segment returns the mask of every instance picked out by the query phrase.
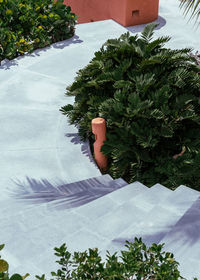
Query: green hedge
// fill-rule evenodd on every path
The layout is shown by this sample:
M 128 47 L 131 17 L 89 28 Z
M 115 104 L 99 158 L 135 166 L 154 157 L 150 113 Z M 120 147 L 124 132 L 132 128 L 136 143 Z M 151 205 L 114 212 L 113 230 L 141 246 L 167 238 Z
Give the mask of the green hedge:
M 175 188 L 183 184 L 200 190 L 200 67 L 195 64 L 196 60 L 190 56 L 191 49 L 187 48 L 179 50 L 174 50 L 164 47 L 165 43 L 169 41 L 170 37 L 161 37 L 152 41 L 155 24 L 147 25 L 139 38 L 138 35 L 132 36 L 128 33 L 124 34 L 118 39 L 109 39 L 95 55 L 91 62 L 83 69 L 79 71 L 74 83 L 67 88 L 67 95 L 75 95 L 75 105 L 67 105 L 61 108 L 62 113 L 67 115 L 71 123 L 79 126 L 79 132 L 83 139 L 87 138 L 92 139 L 91 124 L 92 119 L 96 117 L 102 117 L 106 119 L 107 125 L 107 140 L 101 150 L 108 156 L 109 164 L 108 172 L 115 178 L 122 177 L 129 182 L 139 181 L 149 186 L 159 182 L 170 188 Z M 181 154 L 183 156 L 175 156 Z
M 153 244 L 149 248 L 143 243 L 141 238 L 135 238 L 134 242 L 126 242 L 126 250 L 120 252 L 120 257 L 115 253 L 112 255 L 107 251 L 106 261 L 103 262 L 97 248 L 88 250 L 83 252 L 74 252 L 73 256 L 68 250 L 65 243 L 59 248 L 54 248 L 55 255 L 60 259 L 56 261 L 60 266 L 56 273 L 51 271 L 52 279 L 61 280 L 175 280 L 186 279 L 181 276 L 178 267 L 179 263 L 174 259 L 174 255 L 172 253 L 163 251 L 164 244 Z M 29 276 L 28 272 L 25 276 L 20 276 L 19 274 L 15 274 L 9 278 L 8 267 L 9 269 L 8 263 L 0 258 L 0 280 L 22 280 Z M 41 276 L 35 275 L 38 280 L 46 280 L 45 273 Z M 4 245 L 0 245 L 0 250 L 3 249 Z M 194 280 L 198 280 L 196 277 Z
M 71 8 L 63 4 L 63 0 L 57 0 L 55 3 L 54 0 L 0 0 L 0 63 L 4 58 L 11 59 L 28 52 L 31 52 L 35 49 L 44 47 L 49 45 L 52 43 L 70 38 L 74 35 L 77 16 L 71 12 Z

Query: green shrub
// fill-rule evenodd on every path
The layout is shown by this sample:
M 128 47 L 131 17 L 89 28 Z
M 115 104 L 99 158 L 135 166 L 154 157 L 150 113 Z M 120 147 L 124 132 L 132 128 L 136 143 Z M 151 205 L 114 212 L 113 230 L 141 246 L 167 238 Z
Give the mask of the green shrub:
M 102 117 L 106 119 L 107 125 L 107 139 L 102 148 L 103 153 L 108 156 L 109 164 L 108 171 L 114 178 L 122 177 L 129 182 L 137 180 L 149 186 L 159 182 L 171 188 L 184 184 L 200 190 L 200 174 L 199 169 L 200 161 L 200 83 L 199 66 L 195 64 L 195 59 L 190 56 L 191 49 L 172 50 L 163 46 L 169 41 L 170 37 L 161 37 L 152 41 L 155 24 L 146 26 L 140 38 L 136 36 L 132 36 L 128 33 L 121 35 L 119 39 L 111 39 L 106 42 L 86 67 L 79 71 L 74 83 L 67 90 L 67 95 L 75 95 L 75 105 L 67 105 L 61 108 L 62 113 L 67 115 L 71 123 L 79 126 L 79 132 L 82 138 L 93 138 L 91 130 L 91 120 L 96 117 Z M 181 153 L 183 156 L 175 156 Z
M 0 63 L 4 58 L 11 59 L 28 52 L 29 53 L 33 51 L 34 49 L 44 47 L 52 43 L 70 38 L 74 35 L 75 25 L 77 17 L 74 13 L 71 12 L 71 8 L 63 4 L 63 0 L 57 0 L 55 3 L 54 0 L 0 0 Z
M 56 262 L 62 267 L 55 272 L 50 274 L 58 280 L 102 280 L 175 280 L 184 279 L 180 274 L 178 267 L 178 263 L 174 258 L 173 254 L 162 250 L 164 245 L 165 244 L 153 244 L 149 248 L 143 243 L 141 238 L 139 239 L 135 238 L 134 243 L 126 241 L 127 250 L 121 251 L 121 256 L 117 256 L 117 252 L 112 255 L 108 252 L 107 253 L 106 259 L 104 263 L 97 249 L 90 249 L 84 252 L 76 252 L 72 255 L 68 252 L 65 243 L 59 248 L 53 249 L 57 252 L 54 254 L 60 258 L 60 260 Z M 38 280 L 45 280 L 45 275 L 40 276 L 42 277 L 36 276 Z
M 172 253 L 163 251 L 164 244 L 153 244 L 149 248 L 143 243 L 141 238 L 135 238 L 133 243 L 126 241 L 126 250 L 120 252 L 121 256 L 118 256 L 116 251 L 112 256 L 107 250 L 106 260 L 103 262 L 97 248 L 87 250 L 83 252 L 74 252 L 73 256 L 68 250 L 65 243 L 59 248 L 54 248 L 55 252 L 54 254 L 60 259 L 56 261 L 61 267 L 55 272 L 51 272 L 51 275 L 58 280 L 135 280 L 176 280 L 185 279 L 180 274 L 178 267 L 179 263 L 174 259 L 174 255 Z M 2 260 L 0 255 L 0 280 L 23 280 L 30 275 L 28 273 L 24 276 L 20 276 L 19 274 L 15 274 L 10 277 L 8 272 L 9 266 L 5 260 Z M 46 280 L 45 273 L 41 276 L 35 275 L 36 279 L 42 280 Z M 0 246 L 0 250 L 3 250 L 4 244 Z M 194 280 L 198 280 L 196 277 Z
M 9 269 L 9 265 L 6 260 L 1 259 L 1 255 L 0 258 L 0 279 L 3 280 L 23 280 L 30 275 L 28 273 L 24 276 L 22 276 L 16 273 L 17 274 L 13 274 L 10 278 L 9 275 L 8 271 Z M 0 246 L 0 252 L 4 247 L 6 245 L 2 244 Z

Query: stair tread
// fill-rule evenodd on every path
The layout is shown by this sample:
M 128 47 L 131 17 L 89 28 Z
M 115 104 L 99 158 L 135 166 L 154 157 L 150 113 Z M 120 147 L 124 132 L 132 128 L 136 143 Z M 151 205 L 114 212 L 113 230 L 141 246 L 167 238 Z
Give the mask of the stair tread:
M 153 207 L 159 203 L 163 202 L 173 191 L 159 184 L 157 184 L 147 189 L 149 190 L 145 192 L 145 195 L 142 193 L 137 196 L 132 198 L 131 201 L 138 207 L 147 209 L 150 211 Z
M 191 256 L 196 257 L 195 253 L 196 253 L 195 247 L 199 249 L 198 250 L 197 252 L 199 256 L 200 248 L 200 234 L 199 236 L 200 228 L 200 195 L 199 197 L 192 205 L 182 216 L 177 222 L 174 226 L 169 232 L 162 240 L 162 242 L 166 243 L 166 246 L 176 250 L 177 255 L 179 250 L 181 254 L 184 252 L 191 253 Z
M 198 278 L 200 274 L 200 263 L 199 261 L 200 249 L 200 195 L 195 202 L 191 206 L 180 218 L 171 230 L 162 238 L 161 242 L 165 244 L 165 250 L 169 251 L 174 253 L 176 259 L 180 264 L 180 270 L 183 276 L 188 278 L 195 273 Z
M 158 205 L 159 206 L 155 207 L 149 212 L 145 215 L 141 217 L 140 218 L 139 222 L 130 224 L 130 226 L 128 227 L 112 240 L 114 241 L 112 242 L 124 244 L 126 239 L 127 240 L 133 241 L 133 240 L 135 236 L 140 237 L 142 237 L 144 242 L 148 245 L 151 245 L 153 243 L 158 243 L 169 231 L 174 225 L 180 217 L 173 212 Z
M 138 182 L 134 183 L 130 184 L 121 189 L 111 193 L 97 200 L 96 203 L 91 204 L 91 203 L 88 204 L 76 209 L 76 212 L 78 212 L 85 217 L 88 216 L 92 223 L 91 228 L 101 232 L 104 236 L 111 235 L 114 237 L 114 235 L 119 234 L 125 229 L 123 228 L 127 228 L 134 222 L 134 227 L 149 214 L 149 210 L 153 208 L 155 204 L 165 199 L 165 197 L 173 192 L 163 186 L 158 184 L 151 188 L 148 188 L 144 185 Z M 121 216 L 123 212 L 123 217 L 116 222 L 116 216 Z M 137 214 L 137 218 L 133 218 L 133 213 L 135 216 L 135 211 Z M 110 231 L 107 229 L 111 227 L 113 228 Z M 160 192 L 162 195 L 159 201 Z M 114 233 L 114 229 L 116 230 Z
M 136 181 L 136 182 L 129 184 L 127 184 L 125 188 L 117 190 L 117 192 L 114 192 L 110 194 L 109 193 L 109 197 L 116 202 L 120 204 L 125 202 L 127 198 L 129 200 L 131 200 L 129 199 L 137 196 L 141 194 L 146 192 L 149 189 L 146 186 L 141 183 Z
M 76 187 L 76 192 L 83 191 L 81 190 L 86 190 L 100 184 L 105 186 L 106 187 L 112 186 L 111 185 L 111 181 L 112 183 L 113 179 L 109 174 L 105 174 L 97 177 L 90 178 L 76 182 L 71 183 L 59 186 L 56 188 L 62 192 L 69 194 L 74 193 Z
M 199 192 L 191 190 L 185 187 L 178 188 L 174 191 L 169 190 L 165 191 L 163 185 L 157 184 L 151 188 L 150 187 L 150 191 L 145 193 L 145 197 L 140 196 L 140 195 L 136 197 L 134 203 L 134 199 L 130 200 L 138 207 L 145 205 L 145 201 L 150 204 L 154 202 L 153 198 L 155 193 L 155 200 L 158 201 L 152 209 L 149 208 L 150 211 L 144 216 L 142 218 L 139 223 L 133 222 L 129 227 L 122 231 L 120 235 L 116 236 L 113 242 L 119 243 L 119 245 L 125 242 L 125 240 L 132 240 L 134 236 L 140 236 L 144 238 L 145 242 L 149 245 L 153 242 L 156 243 L 160 242 L 170 231 L 177 222 L 185 212 L 194 202 L 199 196 Z M 166 196 L 159 198 L 160 192 L 157 194 L 155 190 L 159 188 Z M 186 195 L 184 194 L 184 190 L 188 194 Z M 191 196 L 187 197 L 189 193 Z M 151 199 L 148 201 L 149 197 Z
M 138 222 L 141 218 L 141 216 L 145 215 L 145 211 L 137 207 L 131 203 L 127 202 L 126 205 L 122 204 L 117 206 L 110 212 L 105 215 L 101 216 L 97 219 L 92 221 L 86 226 L 89 227 L 91 231 L 94 231 L 103 236 L 112 240 L 116 235 L 117 234 L 121 233 L 122 230 L 130 225 L 132 221 Z
M 109 183 L 110 187 L 106 186 L 103 184 L 99 184 L 94 187 L 94 188 L 90 187 L 86 190 L 84 190 L 80 192 L 78 192 L 73 195 L 64 197 L 65 198 L 54 201 L 48 203 L 48 207 L 56 208 L 58 211 L 58 209 L 62 209 L 78 207 L 83 207 L 83 205 L 90 203 L 94 203 L 96 206 L 97 200 L 98 199 L 99 200 L 113 192 L 117 191 L 122 188 L 126 186 L 127 184 L 123 179 L 119 178 L 120 179 L 113 180 Z
M 150 188 L 151 189 L 155 189 L 167 192 L 169 193 L 173 191 L 172 190 L 168 188 L 161 184 L 157 183 Z
M 167 196 L 163 204 L 164 207 L 170 209 L 180 215 L 183 215 L 188 209 L 196 200 L 199 197 L 200 193 L 197 191 L 182 185 L 177 188 L 177 189 Z
M 199 257 L 196 259 L 192 257 L 191 257 L 184 253 L 183 256 L 179 257 L 175 254 L 174 255 L 175 258 L 178 263 L 179 261 L 179 266 L 178 268 L 180 272 L 181 276 L 182 276 L 188 280 L 194 280 L 194 277 L 197 277 L 199 280 L 200 272 L 200 264 Z M 164 249 L 166 252 L 165 246 Z M 170 251 L 171 253 L 171 250 Z
M 80 207 L 81 208 L 76 208 L 76 210 L 75 211 L 81 215 L 88 217 L 89 216 L 91 220 L 97 219 L 102 216 L 107 214 L 109 210 L 110 211 L 114 211 L 113 210 L 121 205 L 126 202 L 133 197 L 137 197 L 142 191 L 143 193 L 148 190 L 148 188 L 138 182 L 134 183 L 130 184 L 123 187 L 102 197 L 99 198 L 93 202 L 91 202 Z

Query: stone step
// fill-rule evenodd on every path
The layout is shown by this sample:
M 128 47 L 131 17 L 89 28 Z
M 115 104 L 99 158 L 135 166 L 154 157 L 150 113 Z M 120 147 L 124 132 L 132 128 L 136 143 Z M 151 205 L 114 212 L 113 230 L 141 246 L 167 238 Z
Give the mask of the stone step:
M 65 194 L 73 195 L 74 194 L 89 189 L 94 190 L 99 188 L 97 186 L 101 185 L 105 186 L 103 187 L 107 189 L 111 188 L 112 189 L 116 187 L 115 183 L 114 186 L 112 183 L 113 179 L 109 174 L 105 174 L 97 177 L 90 178 L 76 182 L 59 186 L 57 188 L 59 191 L 64 193 Z
M 163 190 L 161 185 L 158 184 L 151 188 L 150 187 L 150 192 L 144 195 L 150 194 L 150 199 L 148 202 L 146 197 L 144 199 L 145 203 L 141 200 L 142 204 L 138 200 L 137 205 L 139 208 L 139 205 L 144 205 L 142 206 L 148 205 L 152 198 L 155 191 L 153 190 L 158 189 L 157 197 L 155 192 L 155 196 L 157 202 L 153 208 L 148 212 L 144 216 L 140 217 L 140 221 L 137 224 L 133 222 L 120 234 L 114 238 L 112 242 L 107 246 L 112 250 L 122 250 L 126 240 L 133 241 L 135 236 L 138 237 L 142 237 L 144 242 L 149 246 L 153 243 L 159 243 L 162 239 L 171 229 L 190 206 L 192 205 L 199 195 L 199 192 L 191 189 L 184 186 L 181 186 L 174 191 L 164 192 L 165 196 L 159 195 Z
M 46 202 L 38 204 L 33 204 L 35 207 L 22 207 L 15 211 L 15 207 L 12 209 L 12 204 L 6 206 L 10 209 L 10 214 L 6 213 L 5 217 L 1 217 L 1 225 L 5 230 L 6 234 L 2 238 L 2 242 L 8 245 L 6 250 L 8 256 L 14 252 L 15 259 L 20 259 L 20 254 L 24 254 L 27 249 L 27 246 L 30 246 L 30 252 L 29 261 L 30 263 L 35 261 L 35 255 L 39 246 L 43 251 L 47 247 L 47 243 L 52 247 L 61 245 L 61 243 L 66 242 L 72 251 L 77 248 L 75 246 L 78 239 L 83 240 L 83 234 L 87 241 L 87 244 L 84 240 L 84 247 L 79 247 L 79 249 L 87 248 L 94 245 L 100 247 L 100 244 L 108 243 L 108 240 L 94 233 L 96 231 L 90 232 L 87 226 L 88 221 L 74 211 L 75 208 L 66 209 L 66 201 L 62 200 L 62 205 L 56 205 L 55 201 Z M 99 195 L 102 195 L 102 189 L 105 189 L 106 193 L 110 191 L 115 190 L 124 186 L 128 183 L 121 179 L 114 180 L 110 179 L 106 184 L 104 179 L 104 185 L 95 183 L 90 185 L 94 196 L 99 190 Z M 18 244 L 22 244 L 19 254 L 16 251 Z M 80 197 L 80 192 L 77 193 L 77 198 L 83 200 L 84 196 Z M 63 207 L 62 212 L 56 210 Z M 91 238 L 93 238 L 93 245 L 91 245 Z M 20 268 L 18 262 L 15 267 Z M 53 250 L 48 252 L 48 254 L 53 253 Z M 13 236 L 17 235 L 17 236 L 13 241 Z M 91 200 L 91 191 L 89 194 Z M 69 201 L 67 201 L 68 205 L 69 207 Z M 74 201 L 72 206 L 74 207 Z
M 124 199 L 123 203 L 111 213 L 98 219 L 93 226 L 98 230 L 98 234 L 106 237 L 110 240 L 114 240 L 106 244 L 106 245 L 102 252 L 105 256 L 105 252 L 108 248 L 113 254 L 116 251 L 124 249 L 125 240 L 130 239 L 127 238 L 123 239 L 123 234 L 121 239 L 120 235 L 126 230 L 131 228 L 131 232 L 132 232 L 137 229 L 138 225 L 143 223 L 142 222 L 149 216 L 149 212 L 160 202 L 164 201 L 172 192 L 172 191 L 163 186 L 159 184 L 157 184 L 152 187 L 148 188 L 143 185 L 143 191 L 137 192 L 136 196 L 129 194 L 128 200 Z M 123 197 L 123 191 L 129 186 L 127 186 L 121 190 L 121 202 Z M 131 233 L 130 238 L 132 240 L 134 239 L 132 233 Z M 114 193 L 110 195 L 112 199 L 112 196 Z M 116 237 L 119 235 L 119 238 Z
M 191 206 L 196 200 L 199 197 L 200 193 L 200 192 L 183 185 L 180 185 L 174 192 L 171 196 L 167 197 L 164 204 L 162 205 L 169 209 L 173 211 L 182 216 Z
M 135 182 L 102 198 L 97 200 L 98 205 L 91 203 L 86 206 L 82 207 L 76 209 L 76 213 L 80 213 L 84 218 L 88 218 L 88 222 L 87 227 L 91 231 L 95 232 L 101 236 L 110 240 L 112 240 L 116 234 L 121 233 L 125 228 L 129 226 L 132 221 L 136 223 L 139 222 L 140 217 L 144 215 L 148 210 L 143 209 L 136 206 L 130 200 L 134 195 L 135 197 L 142 192 L 144 193 L 148 192 L 148 188 L 139 182 Z M 127 193 L 128 195 L 129 200 L 127 201 Z
M 162 203 L 172 192 L 173 191 L 165 187 L 160 184 L 156 184 L 150 188 L 148 188 L 148 190 L 145 194 L 145 195 L 142 193 L 136 197 L 134 197 L 129 201 L 131 201 L 135 204 L 134 205 L 142 209 L 148 210 L 149 211 L 159 203 Z
M 99 199 L 93 203 L 93 202 L 76 209 L 75 212 L 83 216 L 83 218 L 89 219 L 90 223 L 90 230 L 95 230 L 98 234 L 107 238 L 110 240 L 115 237 L 116 234 L 120 234 L 123 230 L 133 224 L 133 220 L 136 227 L 138 224 L 149 212 L 159 201 L 163 201 L 172 191 L 158 184 L 157 184 L 151 188 L 149 188 L 138 182 L 130 184 L 121 189 L 111 193 Z
M 97 199 L 97 200 L 91 202 L 75 209 L 74 211 L 80 215 L 87 219 L 92 223 L 100 217 L 103 217 L 104 215 L 108 215 L 111 213 L 115 213 L 115 212 L 119 207 L 133 198 L 137 198 L 139 195 L 144 194 L 149 190 L 147 187 L 142 184 L 138 182 L 134 182 L 134 183 L 126 185 L 126 186 Z
M 158 184 L 152 187 L 153 188 L 148 188 L 144 185 L 138 182 L 130 184 L 121 189 L 111 193 L 99 199 L 92 205 L 90 203 L 80 208 L 76 209 L 76 212 L 80 211 L 80 214 L 89 217 L 90 221 L 95 220 L 105 215 L 111 215 L 117 211 L 119 207 L 127 209 L 127 213 L 130 210 L 129 205 L 131 205 L 136 208 L 141 209 L 142 213 L 145 212 L 149 212 L 159 201 L 163 201 L 172 191 Z M 160 192 L 162 195 L 160 198 Z M 93 209 L 93 211 L 90 210 Z
M 47 206 L 49 208 L 58 210 L 67 209 L 78 207 L 81 207 L 89 203 L 93 203 L 92 202 L 96 205 L 98 199 L 105 198 L 103 197 L 107 195 L 110 193 L 115 192 L 122 188 L 124 188 L 127 184 L 127 182 L 120 178 L 119 179 L 113 180 L 107 183 L 107 185 L 103 184 L 97 184 L 89 186 L 88 187 L 88 188 L 71 195 L 65 195 L 65 192 L 62 199 L 60 199 L 53 201 L 49 202 Z
M 165 250 L 173 252 L 177 261 L 180 263 L 180 270 L 183 276 L 190 280 L 191 279 L 191 275 L 195 277 L 200 277 L 200 263 L 199 259 L 200 253 L 200 193 L 196 200 L 185 213 L 181 217 L 174 226 L 164 237 L 160 242 L 165 243 Z M 187 187 L 184 187 L 185 192 L 188 192 Z
M 90 230 L 96 232 L 100 235 L 110 240 L 112 240 L 115 236 L 119 234 L 132 223 L 134 222 L 135 224 L 139 223 L 140 220 L 142 216 L 145 216 L 146 212 L 140 208 L 134 206 L 134 204 L 129 201 L 125 204 L 120 205 L 114 208 L 106 214 L 102 216 L 102 215 L 95 220 L 92 220 L 87 226 Z

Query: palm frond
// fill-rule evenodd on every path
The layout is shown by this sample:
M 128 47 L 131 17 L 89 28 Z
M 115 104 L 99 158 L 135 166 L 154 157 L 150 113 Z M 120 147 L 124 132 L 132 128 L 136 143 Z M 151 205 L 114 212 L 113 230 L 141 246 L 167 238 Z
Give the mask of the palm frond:
M 161 37 L 155 40 L 148 44 L 147 49 L 148 52 L 150 52 L 156 48 L 161 47 L 163 47 L 164 44 L 168 42 L 171 38 L 172 37 L 166 36 L 165 37 Z
M 154 29 L 160 24 L 152 23 L 147 25 L 146 25 L 142 33 L 141 32 L 141 37 L 145 43 L 149 43 L 153 37 L 154 31 Z
M 195 17 L 196 17 L 196 21 L 197 21 L 200 15 L 200 0 L 182 0 L 180 4 L 180 8 L 183 8 L 184 10 L 183 14 L 186 16 L 190 11 L 191 13 L 191 15 L 189 20 L 190 20 Z

